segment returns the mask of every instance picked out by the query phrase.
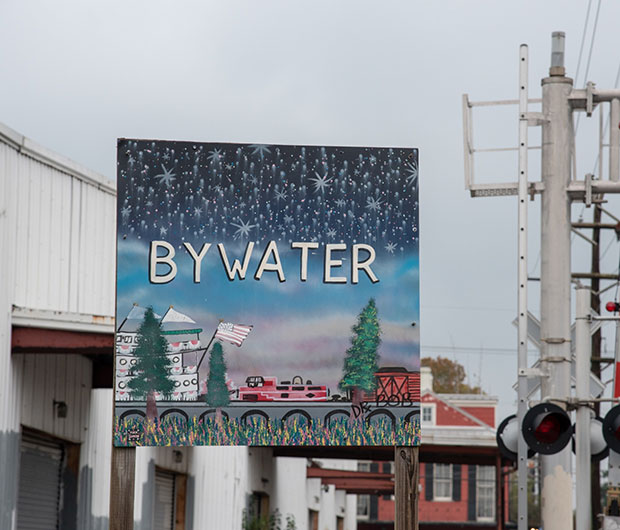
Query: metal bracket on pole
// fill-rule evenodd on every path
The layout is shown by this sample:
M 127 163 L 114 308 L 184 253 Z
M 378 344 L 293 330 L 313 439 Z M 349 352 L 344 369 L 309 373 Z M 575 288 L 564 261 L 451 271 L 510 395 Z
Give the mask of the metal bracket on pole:
M 528 112 L 523 115 L 527 120 L 528 126 L 532 127 L 535 126 L 539 126 L 543 125 L 546 121 L 542 112 Z
M 587 208 L 591 207 L 592 201 L 592 179 L 593 175 L 589 173 L 585 175 L 585 197 L 584 201 Z
M 540 368 L 531 367 L 533 368 L 528 368 L 522 369 L 521 367 L 518 371 L 518 375 L 528 378 L 548 377 L 548 373 Z
M 587 117 L 591 117 L 593 112 L 594 104 L 593 97 L 594 83 L 590 82 L 587 82 L 586 87 L 586 113 Z

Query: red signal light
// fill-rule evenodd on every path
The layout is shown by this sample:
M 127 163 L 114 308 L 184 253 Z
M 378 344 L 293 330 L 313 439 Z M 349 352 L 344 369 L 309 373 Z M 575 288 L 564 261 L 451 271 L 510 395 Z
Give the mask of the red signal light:
M 603 421 L 603 434 L 610 449 L 616 452 L 620 452 L 620 405 L 616 405 L 608 412 Z
M 605 306 L 607 311 L 612 312 L 616 312 L 620 311 L 620 303 L 609 301 L 611 302 L 607 302 L 606 306 Z
M 561 433 L 561 423 L 559 418 L 554 414 L 549 414 L 543 418 L 534 431 L 534 435 L 539 442 L 547 444 L 554 443 L 559 437 Z
M 529 448 L 541 454 L 553 454 L 557 453 L 566 447 L 572 437 L 573 431 L 572 425 L 569 417 L 565 410 L 557 405 L 549 403 L 542 403 L 531 408 L 525 416 L 521 427 L 523 436 Z

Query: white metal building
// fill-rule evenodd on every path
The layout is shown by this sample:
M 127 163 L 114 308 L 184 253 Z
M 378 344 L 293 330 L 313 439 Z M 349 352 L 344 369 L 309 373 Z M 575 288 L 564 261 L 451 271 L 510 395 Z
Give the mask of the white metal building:
M 115 183 L 46 149 L 0 124 L 0 529 L 63 529 L 98 530 L 108 528 L 109 490 L 112 429 L 112 364 L 115 262 Z M 355 496 L 321 483 L 320 479 L 306 477 L 307 459 L 274 457 L 270 448 L 141 448 L 136 451 L 135 529 L 214 530 L 241 529 L 244 511 L 250 508 L 267 514 L 279 510 L 285 529 L 287 513 L 294 517 L 296 530 L 355 530 Z M 357 469 L 354 461 L 333 462 L 333 466 Z

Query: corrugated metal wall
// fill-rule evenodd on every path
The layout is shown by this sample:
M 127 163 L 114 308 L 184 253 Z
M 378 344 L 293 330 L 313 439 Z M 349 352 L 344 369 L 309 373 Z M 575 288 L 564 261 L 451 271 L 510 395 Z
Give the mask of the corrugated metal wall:
M 73 442 L 84 442 L 87 430 L 90 410 L 90 398 L 92 375 L 92 364 L 87 358 L 77 355 L 41 354 L 13 355 L 13 362 L 19 383 L 18 390 L 21 396 L 21 424 Z M 54 407 L 54 401 L 61 401 L 67 404 L 67 417 L 59 418 Z
M 195 478 L 195 488 L 194 529 L 210 528 L 217 529 L 241 529 L 242 513 L 246 506 L 247 495 L 251 492 L 249 485 L 250 460 L 248 447 L 227 447 L 207 448 L 199 447 L 192 450 L 192 461 L 191 465 Z M 254 475 L 260 475 L 259 471 L 253 470 Z
M 19 419 L 21 411 L 20 395 L 17 389 L 18 378 L 12 365 L 10 353 L 11 319 L 15 272 L 12 259 L 16 238 L 16 216 L 10 213 L 13 208 L 12 203 L 15 199 L 17 186 L 16 179 L 8 177 L 18 171 L 18 160 L 9 147 L 0 141 L 0 460 L 4 469 L 0 476 L 0 528 L 15 528 L 18 484 L 19 440 Z
M 0 475 L 0 528 L 14 528 L 21 424 L 76 443 L 87 441 L 90 410 L 91 362 L 84 357 L 63 355 L 11 355 L 11 327 L 14 306 L 31 310 L 49 310 L 61 321 L 63 313 L 77 313 L 89 316 L 114 316 L 115 237 L 115 189 L 105 178 L 47 150 L 0 124 L 0 461 L 3 469 Z M 58 418 L 53 400 L 67 403 L 67 418 Z M 104 428 L 109 431 L 111 423 L 109 419 Z
M 85 440 L 81 447 L 80 456 L 78 527 L 81 530 L 103 530 L 108 528 L 110 491 L 112 436 L 112 418 L 113 398 L 112 389 L 92 389 L 90 395 L 90 405 Z
M 31 156 L 26 156 L 8 144 L 0 141 L 0 160 L 4 160 L 5 168 L 0 178 L 13 180 L 7 215 L 11 216 L 16 229 L 13 247 L 2 249 L 6 253 L 3 258 L 11 260 L 14 271 L 14 285 L 13 304 L 22 307 L 98 315 L 113 316 L 114 309 L 115 247 L 115 197 L 113 188 L 99 176 L 100 184 L 91 176 L 87 181 L 82 171 L 70 173 L 70 167 L 63 171 Z

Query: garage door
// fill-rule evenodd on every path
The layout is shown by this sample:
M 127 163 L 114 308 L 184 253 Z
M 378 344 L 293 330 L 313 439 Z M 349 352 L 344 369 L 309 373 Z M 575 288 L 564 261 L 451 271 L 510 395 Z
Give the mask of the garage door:
M 63 447 L 59 444 L 25 434 L 22 437 L 17 518 L 17 530 L 53 530 L 59 528 L 59 512 L 61 489 L 61 478 L 63 463 Z
M 174 530 L 174 518 L 175 478 L 174 474 L 156 470 L 155 479 L 155 496 L 154 519 L 154 530 Z

